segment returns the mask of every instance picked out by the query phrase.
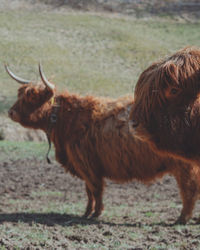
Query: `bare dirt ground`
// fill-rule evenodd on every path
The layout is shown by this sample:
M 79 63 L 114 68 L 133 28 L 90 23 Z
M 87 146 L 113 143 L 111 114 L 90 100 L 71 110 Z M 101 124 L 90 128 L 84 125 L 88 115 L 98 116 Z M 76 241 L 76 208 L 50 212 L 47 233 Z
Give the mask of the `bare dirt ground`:
M 193 218 L 187 226 L 174 226 L 173 223 L 179 215 L 181 208 L 181 203 L 175 181 L 172 177 L 167 176 L 163 179 L 150 186 L 145 186 L 137 182 L 121 185 L 107 181 L 107 186 L 105 190 L 104 199 L 105 210 L 99 219 L 95 220 L 84 219 L 79 215 L 83 214 L 86 204 L 86 196 L 83 182 L 66 174 L 62 168 L 56 164 L 49 165 L 44 161 L 32 160 L 15 161 L 9 160 L 0 163 L 0 191 L 1 195 L 0 206 L 0 222 L 1 226 L 0 237 L 0 243 L 1 249 L 17 249 L 13 247 L 19 247 L 19 249 L 91 249 L 95 248 L 100 249 L 199 249 L 200 245 L 200 238 L 198 220 L 198 216 L 200 208 L 197 204 Z M 37 236 L 33 237 L 37 231 Z
M 87 200 L 83 182 L 66 174 L 62 168 L 55 163 L 49 166 L 45 161 L 40 161 L 35 159 L 17 160 L 8 159 L 3 161 L 0 158 L 0 192 L 1 196 L 0 203 L 0 249 L 114 249 L 182 249 L 200 249 L 200 234 L 199 215 L 200 207 L 197 203 L 193 217 L 186 226 L 173 225 L 180 213 L 182 205 L 176 183 L 172 177 L 167 176 L 163 179 L 150 186 L 146 186 L 137 182 L 121 185 L 108 181 L 105 189 L 104 198 L 105 210 L 98 220 L 84 219 L 80 217 L 84 212 Z M 1 138 L 9 140 L 46 140 L 42 136 L 29 131 L 25 132 L 15 125 L 11 126 L 4 117 L 0 122 L 0 136 L 2 128 L 6 129 Z M 107 4 L 103 9 L 112 12 L 116 11 L 124 14 L 139 13 L 143 15 L 145 7 L 132 8 L 133 1 L 125 1 L 127 5 L 123 3 L 116 6 Z M 10 1 L 2 0 L 0 4 L 0 9 L 4 9 L 7 4 L 9 8 L 30 8 L 29 4 L 24 1 L 14 0 Z M 199 3 L 195 5 L 188 5 L 192 15 L 199 16 Z M 183 4 L 183 10 L 180 14 L 187 13 Z M 155 9 L 159 9 L 159 5 L 154 5 Z M 80 3 L 84 1 L 75 1 Z

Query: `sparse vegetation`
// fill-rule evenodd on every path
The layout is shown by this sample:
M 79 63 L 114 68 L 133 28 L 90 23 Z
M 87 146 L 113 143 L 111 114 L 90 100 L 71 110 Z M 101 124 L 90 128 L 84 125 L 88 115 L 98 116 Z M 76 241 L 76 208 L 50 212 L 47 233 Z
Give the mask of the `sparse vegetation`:
M 5 140 L 3 141 L 0 140 L 0 159 L 3 161 L 8 159 L 12 159 L 14 161 L 21 159 L 22 159 L 26 160 L 35 158 L 40 159 L 45 159 L 45 155 L 47 151 L 48 147 L 47 143 L 44 142 L 42 143 L 24 142 L 6 141 Z M 52 157 L 54 153 L 52 148 L 51 153 Z
M 154 185 L 146 187 L 138 183 L 133 183 L 121 186 L 108 182 L 108 187 L 104 196 L 105 210 L 100 220 L 87 220 L 75 215 L 83 213 L 86 202 L 83 183 L 66 174 L 62 168 L 55 163 L 48 165 L 45 160 L 45 155 L 48 147 L 47 143 L 19 142 L 1 140 L 5 136 L 4 128 L 0 126 L 0 162 L 1 174 L 0 191 L 1 195 L 0 214 L 0 249 L 60 249 L 191 249 L 199 249 L 200 245 L 199 227 L 198 223 L 199 209 L 198 205 L 192 221 L 186 226 L 172 226 L 171 222 L 175 220 L 181 208 L 181 204 L 174 181 L 168 177 Z M 5 9 L 0 5 L 0 31 L 1 35 L 0 48 L 1 61 L 0 70 L 0 119 L 4 119 L 6 112 L 16 97 L 18 85 L 9 78 L 5 72 L 3 62 L 8 63 L 11 69 L 20 76 L 35 81 L 39 80 L 37 64 L 41 59 L 46 75 L 62 90 L 66 89 L 83 94 L 92 94 L 116 97 L 128 93 L 132 93 L 138 77 L 142 70 L 153 61 L 188 45 L 200 46 L 199 19 L 188 20 L 183 16 L 169 15 L 164 13 L 163 17 L 158 15 L 153 17 L 148 15 L 138 19 L 133 16 L 118 15 L 109 13 L 73 11 L 66 8 L 53 9 L 48 6 L 42 6 L 31 8 L 22 5 L 17 8 Z M 141 17 L 143 10 L 137 14 Z M 54 156 L 53 149 L 51 155 L 52 160 Z
M 0 24 L 1 40 L 0 44 L 1 58 L 2 62 L 7 62 L 15 73 L 36 82 L 38 78 L 38 71 L 37 64 L 41 60 L 47 75 L 62 90 L 67 89 L 78 92 L 82 94 L 92 94 L 108 96 L 117 96 L 133 92 L 134 86 L 141 71 L 153 61 L 157 60 L 161 57 L 188 45 L 200 46 L 199 22 L 193 23 L 186 22 L 183 20 L 179 21 L 167 18 L 157 18 L 139 19 L 123 16 L 112 16 L 87 13 L 75 12 L 37 11 L 30 11 L 13 10 L 1 13 L 0 18 Z M 0 86 L 2 96 L 6 96 L 6 100 L 0 101 L 0 112 L 5 111 L 13 101 L 16 95 L 17 84 L 8 78 L 2 64 Z

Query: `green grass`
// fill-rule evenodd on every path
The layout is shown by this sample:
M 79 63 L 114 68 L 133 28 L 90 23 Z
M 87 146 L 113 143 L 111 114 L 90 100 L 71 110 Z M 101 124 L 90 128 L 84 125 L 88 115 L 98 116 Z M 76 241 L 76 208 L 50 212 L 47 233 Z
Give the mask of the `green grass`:
M 5 72 L 3 65 L 4 62 L 8 63 L 13 71 L 22 77 L 35 81 L 39 80 L 37 64 L 41 59 L 46 75 L 62 90 L 66 89 L 83 94 L 92 94 L 116 97 L 132 91 L 139 75 L 148 65 L 162 57 L 188 45 L 200 46 L 200 22 L 193 23 L 167 18 L 160 18 L 136 19 L 131 17 L 62 11 L 29 11 L 14 10 L 0 12 L 0 30 L 1 34 L 0 47 L 0 90 L 0 114 L 5 113 L 15 100 L 18 84 L 12 81 Z M 77 202 L 62 201 L 62 192 L 41 189 L 31 192 L 31 199 L 13 199 L 5 196 L 9 213 L 35 213 L 35 222 L 29 222 L 20 221 L 16 223 L 5 221 L 0 226 L 0 238 L 6 241 L 16 249 L 21 249 L 27 247 L 31 241 L 36 247 L 47 248 L 73 249 L 77 248 L 94 249 L 107 249 L 127 249 L 135 247 L 138 241 L 149 242 L 148 237 L 153 237 L 154 241 L 148 249 L 186 249 L 189 243 L 182 240 L 177 233 L 174 242 L 160 242 L 159 239 L 165 239 L 166 233 L 174 235 L 174 230 L 182 232 L 185 226 L 159 227 L 160 231 L 155 233 L 154 228 L 159 226 L 159 221 L 164 221 L 161 211 L 150 212 L 156 208 L 156 203 L 150 202 L 147 209 L 144 204 L 133 204 L 133 208 L 129 209 L 127 205 L 110 205 L 106 204 L 102 222 L 98 223 L 82 225 L 82 221 L 67 224 L 62 226 L 58 224 L 54 228 L 42 223 L 42 218 L 36 213 L 44 213 L 44 217 L 49 213 L 71 214 L 78 215 L 84 212 L 86 201 L 81 200 Z M 0 161 L 34 158 L 44 159 L 48 148 L 47 143 L 0 141 Z M 197 239 L 199 229 L 197 225 L 189 224 L 187 227 Z M 79 242 L 69 238 L 77 235 L 86 240 Z M 180 205 L 170 201 L 169 208 L 179 208 Z M 137 215 L 143 215 L 141 225 Z M 121 220 L 123 215 L 129 218 L 126 226 L 126 219 Z M 3 246 L 0 241 L 0 249 L 8 249 Z M 51 149 L 51 160 L 55 150 Z M 77 196 L 76 192 L 72 193 L 70 197 Z M 111 234 L 104 235 L 108 230 Z M 156 193 L 154 198 L 160 198 Z M 95 231 L 96 238 L 92 238 Z M 34 206 L 30 207 L 31 201 Z
M 161 18 L 137 19 L 129 17 L 82 13 L 62 12 L 22 11 L 21 10 L 3 11 L 0 16 L 0 29 L 1 35 L 0 48 L 1 62 L 7 62 L 16 74 L 34 81 L 38 81 L 38 72 L 37 65 L 40 60 L 42 61 L 46 75 L 56 83 L 59 89 L 66 89 L 83 94 L 90 94 L 110 96 L 117 96 L 132 92 L 134 86 L 140 73 L 152 62 L 183 47 L 190 45 L 200 46 L 200 34 L 198 31 L 200 26 L 200 22 L 193 23 L 181 22 L 167 18 Z M 18 85 L 6 75 L 2 63 L 0 69 L 1 75 L 0 86 L 2 95 L 7 98 L 3 101 L 0 99 L 0 113 L 6 111 L 15 98 Z
M 65 201 L 60 201 L 62 197 L 53 197 L 56 199 L 52 201 L 49 200 L 51 196 L 44 196 L 40 199 L 45 201 L 46 197 L 48 201 L 45 205 L 41 206 L 41 202 L 37 202 L 37 198 L 35 201 L 35 205 L 34 203 L 35 208 L 29 207 L 30 203 L 31 203 L 32 199 L 31 200 L 19 199 L 21 200 L 13 199 L 8 199 L 8 204 L 12 205 L 16 208 L 21 212 L 30 213 L 38 213 L 38 212 L 46 214 L 51 213 L 67 214 L 69 214 L 80 215 L 84 213 L 85 207 L 86 204 L 82 201 L 74 203 L 69 202 Z M 12 213 L 17 211 L 13 209 Z M 34 196 L 31 197 L 34 198 Z
M 40 191 L 34 192 L 36 191 L 32 192 L 31 196 L 35 198 L 40 197 L 50 197 L 59 198 L 63 196 L 63 192 L 57 191 L 50 191 L 44 190 L 46 191 Z
M 44 142 L 39 143 L 35 142 L 21 142 L 7 141 L 3 140 L 1 141 L 0 142 L 0 157 L 1 161 L 3 161 L 9 159 L 15 160 L 22 159 L 22 160 L 34 158 L 40 159 L 44 159 L 48 149 L 48 144 Z M 53 156 L 54 152 L 54 151 L 52 148 L 50 155 Z

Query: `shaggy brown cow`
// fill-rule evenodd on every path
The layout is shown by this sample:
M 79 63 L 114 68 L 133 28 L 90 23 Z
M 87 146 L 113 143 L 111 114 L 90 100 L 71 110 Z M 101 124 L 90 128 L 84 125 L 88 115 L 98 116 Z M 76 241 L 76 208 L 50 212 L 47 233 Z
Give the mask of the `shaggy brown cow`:
M 9 111 L 9 115 L 11 119 L 25 127 L 37 129 L 41 129 L 48 134 L 55 147 L 57 161 L 62 164 L 66 171 L 80 178 L 85 181 L 86 190 L 88 198 L 88 204 L 84 216 L 89 216 L 96 217 L 100 215 L 103 208 L 102 199 L 104 184 L 104 177 L 122 183 L 135 179 L 144 183 L 149 183 L 166 174 L 172 175 L 176 178 L 180 191 L 183 203 L 183 208 L 177 223 L 186 223 L 190 217 L 199 193 L 200 187 L 200 169 L 194 165 L 184 164 L 180 161 L 176 161 L 170 158 L 161 157 L 152 152 L 148 144 L 137 139 L 134 135 L 129 132 L 128 119 L 131 108 L 133 104 L 133 98 L 127 97 L 116 99 L 97 98 L 90 96 L 82 97 L 67 92 L 59 95 L 56 92 L 53 84 L 46 79 L 40 67 L 39 66 L 40 74 L 43 84 L 36 85 L 17 77 L 6 67 L 10 76 L 19 82 L 24 83 L 18 90 L 18 100 Z
M 188 47 L 179 51 L 168 58 L 153 64 L 142 73 L 136 85 L 134 100 L 135 102 L 130 115 L 130 118 L 133 122 L 132 126 L 134 127 L 133 132 L 137 137 L 150 143 L 152 148 L 158 152 L 185 160 L 190 162 L 194 162 L 200 165 L 200 50 L 192 47 Z

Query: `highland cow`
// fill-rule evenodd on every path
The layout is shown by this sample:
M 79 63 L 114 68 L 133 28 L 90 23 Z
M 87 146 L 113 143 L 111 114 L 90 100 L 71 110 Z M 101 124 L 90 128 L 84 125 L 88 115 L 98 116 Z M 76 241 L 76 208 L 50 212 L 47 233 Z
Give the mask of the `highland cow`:
M 141 141 L 130 132 L 128 120 L 132 106 L 134 105 L 133 98 L 127 96 L 119 99 L 99 98 L 91 96 L 82 97 L 76 94 L 65 93 L 57 94 L 54 85 L 47 80 L 40 66 L 38 66 L 42 83 L 35 85 L 16 76 L 6 67 L 8 74 L 17 81 L 23 84 L 18 91 L 18 99 L 9 111 L 9 115 L 12 120 L 19 123 L 25 127 L 43 130 L 54 144 L 55 148 L 56 159 L 64 168 L 68 172 L 84 181 L 88 198 L 88 202 L 84 216 L 98 217 L 101 213 L 103 209 L 102 197 L 106 178 L 122 183 L 133 180 L 137 180 L 147 184 L 167 174 L 171 175 L 175 177 L 179 187 L 183 203 L 182 212 L 176 223 L 186 223 L 191 216 L 196 201 L 198 197 L 200 186 L 200 168 L 195 165 L 191 165 L 168 157 L 163 157 L 159 156 L 152 151 L 148 144 Z
M 200 50 L 192 47 L 188 47 L 179 51 L 168 58 L 153 64 L 142 73 L 136 85 L 134 99 L 134 104 L 132 108 L 130 116 L 132 131 L 136 137 L 149 143 L 152 149 L 159 153 L 181 159 L 190 163 L 200 164 Z

